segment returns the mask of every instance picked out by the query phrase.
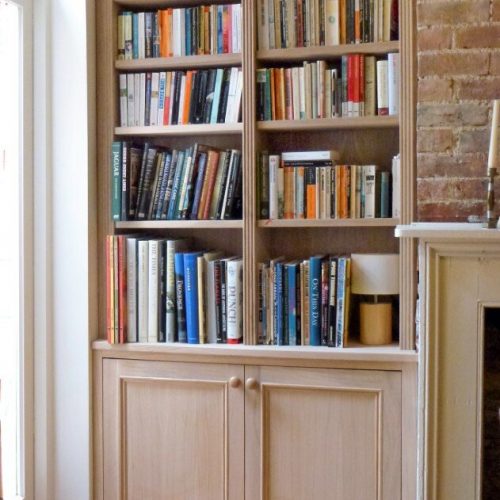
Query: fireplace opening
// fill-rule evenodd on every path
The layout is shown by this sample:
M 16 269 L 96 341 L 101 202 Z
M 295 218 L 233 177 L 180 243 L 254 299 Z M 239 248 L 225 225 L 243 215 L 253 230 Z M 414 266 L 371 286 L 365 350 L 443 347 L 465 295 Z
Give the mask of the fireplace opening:
M 487 308 L 485 312 L 484 347 L 483 406 L 482 426 L 483 432 L 482 500 L 498 500 L 500 496 L 500 308 Z

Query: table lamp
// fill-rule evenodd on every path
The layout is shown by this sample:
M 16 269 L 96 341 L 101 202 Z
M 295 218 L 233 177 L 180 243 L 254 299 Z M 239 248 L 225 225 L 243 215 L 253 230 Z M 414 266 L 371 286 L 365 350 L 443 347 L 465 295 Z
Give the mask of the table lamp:
M 399 294 L 399 254 L 351 254 L 351 292 L 362 296 L 359 303 L 360 317 L 360 343 L 371 345 L 384 345 L 392 342 L 392 296 Z

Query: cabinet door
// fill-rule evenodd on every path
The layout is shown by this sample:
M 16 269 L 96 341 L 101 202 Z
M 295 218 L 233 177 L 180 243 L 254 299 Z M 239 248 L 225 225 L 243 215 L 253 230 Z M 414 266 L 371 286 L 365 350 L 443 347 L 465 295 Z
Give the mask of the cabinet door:
M 243 499 L 244 493 L 244 395 L 242 366 L 148 361 L 104 359 L 103 371 L 104 500 L 118 500 Z M 242 381 L 237 388 L 229 383 L 232 376 Z
M 399 372 L 355 370 L 286 368 L 274 367 L 246 367 L 245 372 L 246 381 L 245 410 L 246 500 L 396 500 L 401 498 L 401 376 Z

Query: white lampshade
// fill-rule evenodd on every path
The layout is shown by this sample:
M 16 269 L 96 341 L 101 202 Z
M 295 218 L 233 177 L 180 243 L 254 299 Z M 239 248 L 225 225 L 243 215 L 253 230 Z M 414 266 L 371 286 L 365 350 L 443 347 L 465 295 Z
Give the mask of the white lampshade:
M 351 254 L 351 290 L 353 294 L 372 295 L 394 295 L 399 293 L 399 254 Z

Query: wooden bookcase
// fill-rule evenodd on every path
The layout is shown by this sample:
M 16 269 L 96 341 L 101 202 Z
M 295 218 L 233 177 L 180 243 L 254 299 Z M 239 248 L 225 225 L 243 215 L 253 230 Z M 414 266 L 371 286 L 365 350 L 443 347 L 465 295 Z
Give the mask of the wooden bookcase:
M 190 386 L 221 385 L 222 399 L 211 391 L 213 405 L 221 410 L 229 424 L 220 431 L 230 441 L 206 443 L 207 449 L 217 445 L 232 460 L 241 460 L 232 470 L 225 458 L 219 491 L 214 485 L 214 498 L 272 498 L 272 491 L 283 493 L 281 472 L 269 471 L 268 457 L 286 458 L 287 429 L 295 429 L 326 408 L 338 391 L 352 394 L 352 418 L 368 409 L 358 394 L 384 394 L 384 405 L 373 421 L 366 423 L 389 432 L 361 453 L 366 457 L 372 457 L 377 476 L 366 488 L 376 487 L 377 498 L 414 498 L 416 473 L 416 363 L 414 321 L 416 290 L 415 244 L 408 239 L 398 240 L 394 235 L 395 225 L 412 223 L 415 209 L 415 1 L 400 0 L 400 42 L 393 42 L 257 51 L 257 0 L 243 0 L 242 54 L 164 58 L 125 61 L 117 59 L 117 17 L 119 10 L 143 10 L 221 2 L 202 2 L 198 0 L 96 0 L 97 64 L 97 113 L 98 271 L 99 339 L 94 344 L 94 490 L 96 499 L 127 498 L 127 492 L 136 491 L 127 465 L 140 441 L 129 442 L 128 405 L 133 399 L 134 380 L 144 382 L 145 411 L 162 411 L 162 403 L 155 395 L 160 383 L 168 384 L 178 379 Z M 104 241 L 107 234 L 142 233 L 193 238 L 195 248 L 210 247 L 244 257 L 244 345 L 127 344 L 114 346 L 106 343 L 106 266 Z M 352 253 L 356 252 L 399 252 L 400 260 L 399 342 L 383 347 L 352 345 L 347 348 L 257 346 L 258 288 L 257 263 L 274 257 L 303 258 L 319 253 Z M 196 141 L 223 148 L 236 147 L 242 150 L 243 180 L 243 217 L 241 221 L 148 221 L 112 222 L 110 215 L 110 150 L 112 141 L 130 137 L 139 140 L 150 137 L 155 144 L 184 148 Z M 401 218 L 395 219 L 259 220 L 257 212 L 257 154 L 264 149 L 277 151 L 336 148 L 346 163 L 376 163 L 389 170 L 392 156 L 401 153 Z M 256 118 L 256 69 L 306 60 L 337 59 L 343 54 L 358 53 L 382 55 L 399 50 L 401 57 L 400 116 L 257 122 Z M 118 73 L 122 71 L 143 71 L 216 67 L 241 65 L 243 73 L 242 124 L 184 125 L 157 127 L 118 127 Z M 298 385 L 312 396 L 325 394 L 300 416 L 300 422 L 282 423 L 281 431 L 274 426 L 272 401 L 280 401 L 281 388 L 293 400 L 288 407 L 291 413 L 299 410 L 302 399 L 294 400 Z M 141 459 L 154 466 L 166 459 L 162 450 L 140 450 Z M 297 442 L 316 442 L 318 436 L 306 426 Z M 346 445 L 339 452 L 347 463 L 356 463 L 356 453 Z M 396 468 L 387 451 L 403 450 Z M 155 433 L 163 433 L 157 425 L 143 438 L 153 443 Z M 354 437 L 356 430 L 344 415 L 345 431 Z M 251 444 L 257 438 L 248 436 L 261 424 L 259 445 Z M 327 498 L 326 485 L 319 485 L 316 498 Z M 359 490 L 349 496 L 345 488 L 343 498 L 361 498 Z M 278 432 L 278 441 L 269 441 L 269 433 Z M 303 380 L 289 367 L 302 369 Z M 359 444 L 374 438 L 363 434 Z M 178 480 L 190 481 L 183 471 Z M 350 474 L 353 478 L 360 472 L 353 469 Z M 262 389 L 262 399 L 255 397 Z M 188 404 L 188 396 L 180 402 Z

